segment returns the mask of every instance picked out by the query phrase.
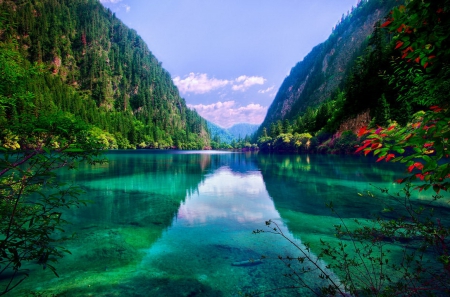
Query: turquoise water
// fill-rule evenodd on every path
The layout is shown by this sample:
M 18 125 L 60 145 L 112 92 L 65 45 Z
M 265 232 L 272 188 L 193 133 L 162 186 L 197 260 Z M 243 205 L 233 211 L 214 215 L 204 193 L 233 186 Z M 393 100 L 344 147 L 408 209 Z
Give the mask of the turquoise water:
M 300 247 L 306 242 L 311 244 L 310 258 L 314 259 L 319 250 L 319 239 L 335 241 L 333 225 L 340 222 L 324 204 L 332 201 L 343 220 L 350 223 L 353 218 L 369 218 L 380 213 L 388 198 L 381 197 L 375 187 L 388 188 L 392 191 L 400 190 L 401 186 L 394 184 L 394 180 L 402 176 L 403 168 L 383 163 L 375 163 L 373 159 L 352 156 L 292 155 L 273 155 L 219 152 L 128 151 L 108 152 L 109 163 L 99 166 L 85 166 L 76 171 L 62 171 L 63 179 L 82 185 L 86 191 L 85 198 L 94 201 L 89 206 L 71 210 L 63 215 L 73 224 L 66 228 L 66 233 L 75 232 L 77 237 L 64 245 L 73 253 L 60 260 L 56 268 L 61 278 L 55 278 L 51 272 L 38 267 L 30 267 L 30 277 L 12 295 L 25 295 L 32 292 L 49 296 L 239 296 L 251 292 L 264 292 L 260 296 L 311 296 L 311 292 L 307 289 L 271 291 L 294 283 L 282 275 L 290 271 L 277 257 L 281 255 L 299 256 L 299 251 L 285 239 L 272 234 L 252 234 L 253 230 L 266 228 L 264 222 L 270 219 L 276 222 L 287 237 Z M 313 289 L 322 285 L 317 271 L 302 275 L 302 279 Z M 380 198 L 357 195 L 368 191 L 377 194 Z M 423 192 L 418 198 L 418 203 L 424 202 L 430 196 Z M 231 264 L 249 260 L 249 266 L 235 266 Z M 327 271 L 335 281 L 340 278 L 332 271 Z M 326 263 L 318 261 L 318 265 L 324 269 Z M 266 258 L 259 262 L 251 262 L 260 259 L 263 254 Z M 443 211 L 448 218 L 448 209 L 443 207 Z M 303 268 L 308 268 L 311 264 L 304 264 Z

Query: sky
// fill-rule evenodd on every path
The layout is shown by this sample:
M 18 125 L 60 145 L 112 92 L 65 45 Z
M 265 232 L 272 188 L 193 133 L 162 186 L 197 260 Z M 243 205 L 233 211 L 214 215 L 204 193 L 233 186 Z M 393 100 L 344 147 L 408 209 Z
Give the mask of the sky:
M 170 74 L 181 95 L 191 109 L 195 109 L 204 118 L 224 128 L 228 128 L 237 123 L 261 124 L 281 84 L 292 68 L 310 52 L 312 48 L 326 40 L 341 17 L 357 4 L 358 0 L 99 0 L 103 5 L 116 13 L 117 17 L 141 36 L 152 52 Z

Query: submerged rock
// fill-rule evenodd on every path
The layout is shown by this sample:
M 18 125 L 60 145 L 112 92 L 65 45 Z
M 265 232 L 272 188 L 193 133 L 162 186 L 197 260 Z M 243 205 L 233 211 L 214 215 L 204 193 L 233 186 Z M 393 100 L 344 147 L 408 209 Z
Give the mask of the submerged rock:
M 231 265 L 234 266 L 253 266 L 258 265 L 264 263 L 260 260 L 255 260 L 251 259 L 249 260 L 233 262 Z

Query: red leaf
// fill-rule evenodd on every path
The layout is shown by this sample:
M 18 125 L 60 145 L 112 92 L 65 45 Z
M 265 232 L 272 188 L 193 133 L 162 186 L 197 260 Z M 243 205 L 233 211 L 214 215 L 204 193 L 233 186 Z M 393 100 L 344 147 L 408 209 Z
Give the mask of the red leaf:
M 388 25 L 392 23 L 392 19 L 388 19 L 388 20 L 384 22 L 381 26 L 381 28 L 387 27 Z
M 424 179 L 424 175 L 419 173 L 415 175 L 416 177 L 423 181 Z
M 444 109 L 439 107 L 439 106 L 434 106 L 430 107 L 430 109 L 431 110 L 437 113 L 442 111 Z
M 385 160 L 385 156 L 382 156 L 378 158 L 376 162 L 379 162 L 383 160 L 384 158 Z
M 401 47 L 401 46 L 405 43 L 401 41 L 397 41 L 397 43 L 395 49 L 397 49 Z
M 395 125 L 394 125 L 392 126 L 391 126 L 386 130 L 391 131 L 395 128 Z
M 419 63 L 420 61 L 420 57 L 417 57 L 415 60 L 416 63 Z
M 363 127 L 358 130 L 357 136 L 360 137 L 368 132 L 368 131 L 366 126 Z
M 424 166 L 423 165 L 422 163 L 418 162 L 417 162 L 413 164 L 413 166 L 420 170 L 422 170 Z
M 361 151 L 367 147 L 369 145 L 365 145 L 360 147 L 354 152 L 357 153 Z
M 393 158 L 396 156 L 393 154 L 388 154 L 386 158 L 386 162 L 388 162 Z
M 371 149 L 377 149 L 383 146 L 382 145 L 381 143 L 374 143 L 371 145 Z
M 370 149 L 366 149 L 364 152 L 364 155 L 367 156 L 370 152 L 371 150 Z

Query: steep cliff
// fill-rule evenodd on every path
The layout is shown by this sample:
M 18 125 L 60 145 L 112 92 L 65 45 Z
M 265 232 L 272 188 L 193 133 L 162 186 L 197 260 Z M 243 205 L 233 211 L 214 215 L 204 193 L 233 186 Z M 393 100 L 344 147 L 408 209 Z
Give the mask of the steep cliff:
M 333 30 L 327 41 L 314 47 L 310 53 L 300 62 L 295 65 L 282 84 L 274 100 L 269 109 L 266 117 L 258 132 L 260 136 L 264 128 L 268 130 L 271 124 L 281 120 L 293 120 L 304 113 L 308 107 L 315 107 L 326 100 L 331 98 L 342 86 L 350 69 L 367 44 L 368 38 L 373 31 L 376 23 L 384 18 L 389 11 L 397 2 L 392 0 L 381 1 L 375 0 L 359 1 L 357 7 L 347 14 Z

